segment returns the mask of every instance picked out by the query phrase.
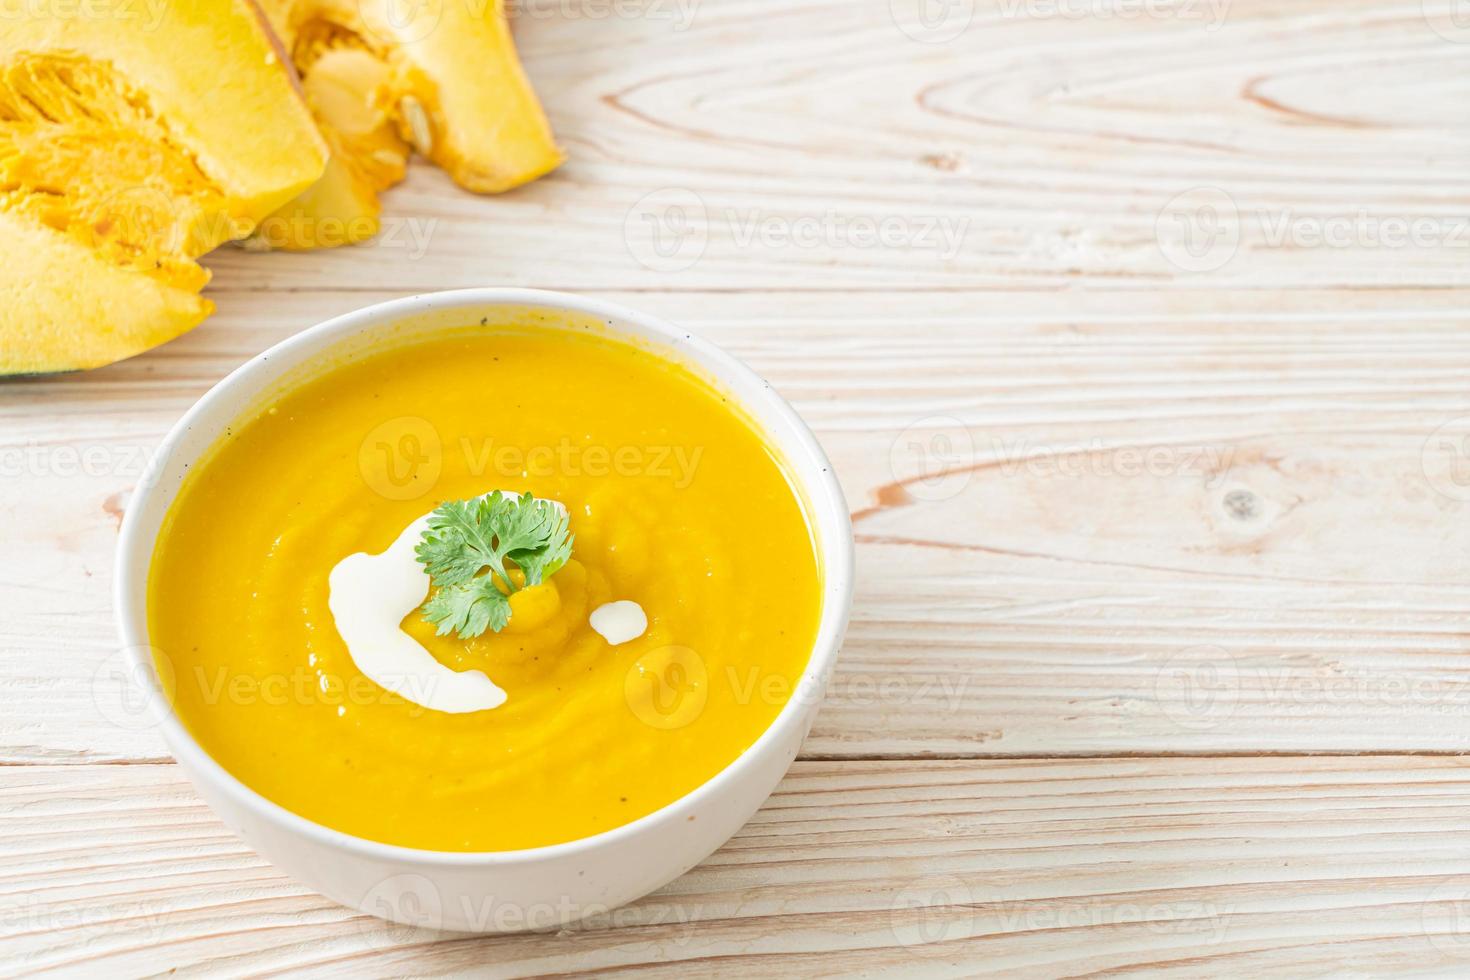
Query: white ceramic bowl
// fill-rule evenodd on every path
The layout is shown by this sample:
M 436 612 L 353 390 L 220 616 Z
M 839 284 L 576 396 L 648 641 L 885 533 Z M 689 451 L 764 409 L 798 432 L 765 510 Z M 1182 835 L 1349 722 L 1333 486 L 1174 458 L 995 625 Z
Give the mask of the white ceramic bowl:
M 273 864 L 342 904 L 407 925 L 477 932 L 506 932 L 560 925 L 631 902 L 687 871 L 726 841 L 755 812 L 781 779 L 806 736 L 835 661 L 850 610 L 853 569 L 852 539 L 847 505 L 824 453 L 801 419 L 762 379 L 725 352 L 661 320 L 616 305 L 567 294 L 526 289 L 480 288 L 414 296 L 343 315 L 293 336 L 243 365 L 214 387 L 172 428 L 134 495 L 122 526 L 116 572 L 116 605 L 130 672 L 142 687 L 169 746 L 203 797 L 232 828 Z M 149 646 L 145 589 L 156 535 L 188 469 L 228 425 L 265 394 L 308 374 L 328 351 L 334 356 L 401 340 L 507 314 L 523 316 L 529 308 L 553 322 L 597 318 L 611 333 L 664 350 L 731 394 L 784 457 L 815 527 L 824 582 L 823 606 L 815 647 L 795 694 L 756 743 L 706 784 L 656 812 L 596 836 L 551 846 L 503 852 L 442 852 L 387 845 L 342 833 L 294 814 L 254 792 L 214 761 L 188 733 L 163 695 Z

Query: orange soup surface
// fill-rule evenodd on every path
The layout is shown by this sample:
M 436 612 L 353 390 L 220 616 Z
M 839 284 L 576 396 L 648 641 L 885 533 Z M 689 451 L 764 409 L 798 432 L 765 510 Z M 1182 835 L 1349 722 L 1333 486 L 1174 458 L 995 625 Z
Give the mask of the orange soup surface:
M 578 332 L 542 328 L 456 332 L 346 362 L 264 404 L 233 426 L 186 480 L 158 539 L 149 580 L 149 628 L 155 655 L 185 726 L 221 765 L 268 799 L 324 825 L 377 841 L 437 850 L 502 850 L 554 844 L 605 831 L 658 809 L 703 784 L 753 744 L 799 687 L 820 614 L 820 575 L 808 520 L 780 462 L 763 438 L 716 390 L 670 360 L 630 345 Z M 431 710 L 377 686 L 357 668 L 328 608 L 328 575 L 351 553 L 381 553 L 413 522 L 444 501 L 472 498 L 497 489 L 564 503 L 574 538 L 571 560 L 541 585 L 516 593 L 509 626 L 477 637 L 441 636 L 414 610 L 400 625 L 449 669 L 484 671 L 509 697 L 499 708 L 454 714 Z M 588 625 L 589 612 L 613 600 L 634 600 L 648 614 L 643 636 L 614 647 Z

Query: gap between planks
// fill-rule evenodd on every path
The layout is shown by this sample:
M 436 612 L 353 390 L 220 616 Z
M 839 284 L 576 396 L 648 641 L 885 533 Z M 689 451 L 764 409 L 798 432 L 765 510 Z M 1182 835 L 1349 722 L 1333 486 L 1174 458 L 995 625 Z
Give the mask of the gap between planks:
M 1070 752 L 1034 753 L 977 752 L 971 753 L 941 752 L 903 752 L 847 754 L 837 753 L 800 753 L 794 762 L 852 763 L 958 761 L 994 762 L 1184 759 L 1251 759 L 1421 757 L 1454 758 L 1470 756 L 1470 751 L 1442 750 L 1366 749 L 1362 750 L 1299 750 L 1221 751 L 1199 750 L 1116 752 L 1083 750 Z M 129 759 L 92 759 L 81 757 L 66 759 L 0 760 L 0 770 L 9 769 L 67 766 L 143 766 L 178 765 L 172 756 Z

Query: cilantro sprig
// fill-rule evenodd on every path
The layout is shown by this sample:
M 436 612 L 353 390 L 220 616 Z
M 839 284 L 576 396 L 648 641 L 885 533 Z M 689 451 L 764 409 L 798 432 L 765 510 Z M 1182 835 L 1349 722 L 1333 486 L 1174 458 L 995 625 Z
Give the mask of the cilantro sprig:
M 425 620 L 437 626 L 438 636 L 456 632 L 464 640 L 481 635 L 488 629 L 498 632 L 509 623 L 511 615 L 509 596 L 523 588 L 538 584 L 561 568 L 569 558 L 573 542 L 566 509 L 551 501 L 539 499 L 528 493 L 518 496 L 497 491 L 482 497 L 443 503 L 431 514 L 415 553 L 430 576 L 435 591 L 421 609 Z M 522 572 L 522 585 L 511 576 L 512 568 Z

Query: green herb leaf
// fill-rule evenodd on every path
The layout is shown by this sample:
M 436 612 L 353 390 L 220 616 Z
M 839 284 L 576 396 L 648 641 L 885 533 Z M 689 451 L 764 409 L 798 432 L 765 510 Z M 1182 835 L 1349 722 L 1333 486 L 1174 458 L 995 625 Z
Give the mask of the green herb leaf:
M 573 539 L 566 510 L 551 501 L 540 500 L 527 493 L 518 497 L 497 491 L 484 497 L 444 503 L 432 513 L 415 553 L 431 577 L 435 592 L 421 609 L 425 620 L 436 625 L 439 636 L 454 632 L 466 639 L 480 635 L 488 629 L 498 632 L 508 624 L 511 614 L 509 595 L 525 587 L 539 584 L 562 567 L 570 556 Z M 524 573 L 524 585 L 518 585 L 510 575 L 511 567 Z
M 494 585 L 490 576 L 484 575 L 464 584 L 442 587 L 435 592 L 422 608 L 425 620 L 437 625 L 437 635 L 443 635 L 457 631 L 463 639 L 480 635 L 488 628 L 498 632 L 509 622 L 511 611 L 509 598 Z

